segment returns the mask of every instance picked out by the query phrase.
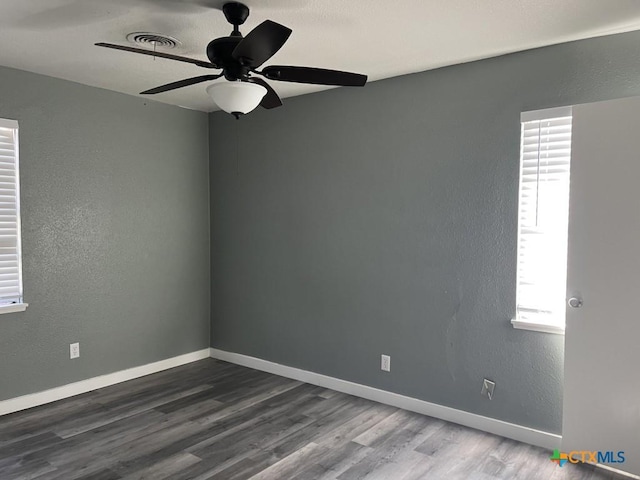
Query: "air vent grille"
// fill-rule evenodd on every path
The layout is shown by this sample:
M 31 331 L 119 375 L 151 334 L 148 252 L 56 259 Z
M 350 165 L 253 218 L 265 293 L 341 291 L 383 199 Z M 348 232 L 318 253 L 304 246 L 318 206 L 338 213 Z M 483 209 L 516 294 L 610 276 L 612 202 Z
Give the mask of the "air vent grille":
M 127 35 L 127 40 L 132 43 L 150 48 L 167 49 L 172 49 L 181 44 L 181 42 L 175 38 L 165 35 L 147 32 L 134 32 Z

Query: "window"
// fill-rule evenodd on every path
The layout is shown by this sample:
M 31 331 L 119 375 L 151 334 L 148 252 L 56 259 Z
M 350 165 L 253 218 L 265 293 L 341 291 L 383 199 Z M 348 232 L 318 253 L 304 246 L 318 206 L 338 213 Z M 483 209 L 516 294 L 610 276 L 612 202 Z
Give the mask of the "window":
M 512 323 L 514 327 L 553 333 L 563 333 L 565 324 L 565 308 L 570 172 L 572 119 L 571 107 L 523 113 L 521 119 L 521 143 L 517 264 L 517 311 Z
M 18 124 L 15 120 L 0 119 L 0 313 L 6 313 L 25 310 L 27 305 L 23 303 L 21 251 L 20 204 L 19 199 Z

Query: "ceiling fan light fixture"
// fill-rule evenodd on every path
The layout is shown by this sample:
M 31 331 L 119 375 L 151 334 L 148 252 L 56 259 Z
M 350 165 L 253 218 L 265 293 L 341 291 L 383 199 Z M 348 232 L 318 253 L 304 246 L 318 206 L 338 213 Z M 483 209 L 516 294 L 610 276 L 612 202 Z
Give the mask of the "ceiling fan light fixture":
M 227 81 L 213 84 L 206 88 L 206 92 L 213 100 L 216 105 L 226 112 L 231 114 L 237 117 L 241 114 L 247 114 L 256 108 L 260 103 L 267 92 L 266 88 L 258 84 L 240 81 L 233 82 Z

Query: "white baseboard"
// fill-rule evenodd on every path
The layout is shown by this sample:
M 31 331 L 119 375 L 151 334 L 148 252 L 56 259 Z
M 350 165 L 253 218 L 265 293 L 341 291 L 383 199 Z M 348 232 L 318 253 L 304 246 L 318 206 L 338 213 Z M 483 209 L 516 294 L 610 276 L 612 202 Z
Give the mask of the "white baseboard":
M 144 376 L 210 357 L 320 386 L 455 423 L 552 450 L 560 447 L 561 436 L 459 410 L 344 380 L 271 362 L 241 354 L 233 353 L 211 348 L 190 353 L 148 364 L 88 379 L 48 390 L 6 400 L 0 402 L 0 416 L 52 402 Z
M 487 432 L 551 450 L 560 448 L 561 436 L 471 413 L 363 385 L 316 373 L 287 366 L 241 354 L 233 353 L 211 348 L 211 357 L 217 359 L 263 371 L 371 400 Z
M 591 464 L 599 468 L 612 472 L 617 475 L 627 477 L 631 479 L 638 480 L 640 479 L 640 476 L 611 467 L 607 465 L 599 464 Z
M 210 348 L 205 349 L 174 357 L 148 364 L 96 377 L 47 390 L 6 400 L 0 402 L 0 416 L 30 408 L 91 391 L 172 368 L 210 357 Z

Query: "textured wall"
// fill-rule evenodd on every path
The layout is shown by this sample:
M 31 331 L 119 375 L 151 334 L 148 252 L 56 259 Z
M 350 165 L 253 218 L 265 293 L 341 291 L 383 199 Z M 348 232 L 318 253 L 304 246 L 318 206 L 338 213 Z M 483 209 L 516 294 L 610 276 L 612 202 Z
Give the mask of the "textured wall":
M 550 47 L 378 82 L 361 89 L 339 89 L 286 100 L 283 109 L 256 112 L 238 122 L 221 112 L 210 114 L 212 260 L 212 346 L 353 381 L 483 415 L 556 433 L 561 431 L 563 337 L 513 329 L 509 323 L 515 308 L 519 117 L 522 111 L 640 94 L 640 32 Z M 493 402 L 479 396 L 483 376 L 498 382 Z M 392 356 L 392 373 L 380 372 L 380 353 Z
M 209 326 L 209 244 L 207 115 L 90 87 L 0 67 L 0 116 L 20 121 L 20 157 L 22 201 L 23 261 L 25 299 L 30 305 L 25 313 L 0 315 L 0 400 L 143 364 L 208 347 Z M 69 343 L 80 341 L 81 359 L 69 361 Z

